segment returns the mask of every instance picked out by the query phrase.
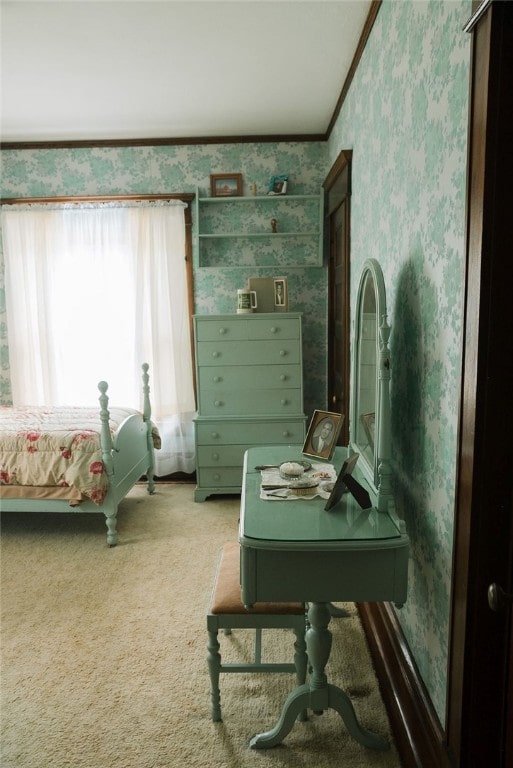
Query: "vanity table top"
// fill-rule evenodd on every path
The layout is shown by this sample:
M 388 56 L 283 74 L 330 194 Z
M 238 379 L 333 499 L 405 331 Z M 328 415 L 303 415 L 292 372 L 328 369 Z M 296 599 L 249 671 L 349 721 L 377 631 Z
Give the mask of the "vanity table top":
M 241 502 L 240 543 L 259 549 L 338 549 L 384 549 L 398 546 L 399 540 L 408 538 L 400 530 L 398 523 L 388 512 L 380 512 L 374 507 L 363 511 L 349 492 L 343 495 L 341 501 L 328 512 L 323 509 L 327 500 L 319 497 L 276 500 L 265 500 L 260 498 L 261 472 L 254 467 L 266 464 L 279 464 L 285 461 L 299 461 L 303 459 L 302 446 L 271 446 L 250 448 L 245 455 L 243 492 Z M 330 462 L 338 473 L 348 452 L 346 447 L 337 447 Z M 355 479 L 372 493 L 365 480 L 358 471 L 358 464 L 353 473 Z

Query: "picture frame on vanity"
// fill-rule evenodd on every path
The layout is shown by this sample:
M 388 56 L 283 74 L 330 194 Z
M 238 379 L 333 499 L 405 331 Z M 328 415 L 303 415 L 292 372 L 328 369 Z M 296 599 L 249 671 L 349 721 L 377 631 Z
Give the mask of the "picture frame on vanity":
M 334 452 L 337 441 L 344 419 L 343 415 L 333 412 L 315 410 L 310 423 L 302 451 L 304 455 L 326 460 L 330 460 Z
M 238 173 L 231 173 L 227 174 L 210 174 L 210 191 L 212 197 L 235 197 L 242 196 L 242 174 Z
M 357 502 L 362 509 L 367 509 L 371 508 L 372 504 L 369 494 L 366 489 L 351 476 L 353 472 L 360 454 L 356 453 L 345 460 L 338 475 L 332 491 L 324 508 L 325 511 L 330 511 L 341 499 L 344 493 L 349 492 Z
M 283 277 L 279 277 L 273 279 L 274 297 L 274 311 L 279 312 L 288 312 L 288 293 L 287 278 Z

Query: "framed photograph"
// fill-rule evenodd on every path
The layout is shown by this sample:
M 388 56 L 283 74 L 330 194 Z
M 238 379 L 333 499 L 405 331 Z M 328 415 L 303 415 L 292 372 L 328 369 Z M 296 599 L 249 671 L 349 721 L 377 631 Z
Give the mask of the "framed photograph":
M 329 460 L 333 454 L 344 418 L 344 416 L 337 413 L 315 410 L 312 417 L 303 448 L 303 454 L 322 459 Z
M 288 175 L 280 175 L 276 176 L 272 176 L 270 181 L 268 195 L 284 195 L 287 191 L 288 179 Z
M 275 311 L 275 304 L 274 281 L 273 277 L 250 277 L 248 280 L 248 289 L 256 292 L 257 296 L 257 306 L 255 310 L 256 313 L 271 313 Z
M 279 277 L 281 278 L 275 278 L 273 282 L 274 286 L 274 310 L 278 312 L 284 312 L 288 311 L 288 301 L 287 278 Z
M 242 174 L 233 173 L 229 174 L 211 174 L 210 179 L 211 197 L 225 197 L 242 196 Z
M 370 413 L 361 415 L 361 419 L 368 442 L 368 444 L 373 452 L 374 450 L 375 426 L 375 413 L 374 412 Z
M 327 511 L 331 510 L 340 500 L 344 492 L 348 491 L 349 489 L 346 481 L 351 475 L 359 457 L 358 453 L 352 455 L 349 459 L 345 460 L 338 475 L 332 491 L 328 500 L 324 508 Z

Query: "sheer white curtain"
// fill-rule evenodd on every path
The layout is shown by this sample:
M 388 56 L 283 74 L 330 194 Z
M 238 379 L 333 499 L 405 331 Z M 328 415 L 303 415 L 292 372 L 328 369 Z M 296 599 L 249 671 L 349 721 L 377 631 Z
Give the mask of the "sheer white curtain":
M 2 230 L 5 265 L 7 326 L 13 403 L 37 405 L 97 405 L 97 382 L 107 380 L 112 404 L 141 408 L 141 363 L 149 362 L 152 417 L 161 432 L 162 449 L 156 452 L 156 474 L 162 476 L 176 471 L 193 472 L 195 467 L 192 417 L 195 411 L 185 256 L 184 203 L 177 201 L 152 203 L 67 204 L 62 206 L 2 206 Z

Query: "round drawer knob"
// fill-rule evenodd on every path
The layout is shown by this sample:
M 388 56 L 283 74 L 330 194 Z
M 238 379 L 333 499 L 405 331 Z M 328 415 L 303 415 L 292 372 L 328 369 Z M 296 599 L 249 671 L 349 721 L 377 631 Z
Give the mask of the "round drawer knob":
M 217 400 L 215 401 L 214 402 L 214 406 L 217 407 L 221 407 L 223 405 L 222 401 Z
M 214 383 L 218 383 L 222 380 L 221 377 L 217 376 L 215 376 L 214 375 L 213 380 Z
M 283 434 L 283 437 L 288 437 L 290 436 L 290 432 L 288 430 L 284 430 L 282 434 Z
M 219 334 L 222 335 L 224 335 L 226 332 L 226 328 L 222 327 L 219 330 Z
M 283 357 L 286 356 L 287 353 L 286 350 L 280 350 L 279 354 Z
M 280 400 L 282 405 L 286 405 L 288 404 L 288 400 L 284 398 Z
M 277 332 L 277 328 L 275 327 L 271 327 L 270 330 L 271 333 L 274 334 Z
M 219 433 L 216 432 L 212 432 L 211 435 L 212 438 L 215 439 L 219 438 Z
M 218 481 L 222 478 L 221 477 L 218 473 L 214 473 L 213 477 L 214 479 L 214 480 Z
M 284 374 L 281 374 L 279 378 L 280 378 L 281 381 L 285 381 L 287 378 L 288 377 Z
M 219 353 L 218 351 L 214 351 L 213 353 L 212 351 L 212 357 L 215 358 L 219 357 Z
M 211 457 L 213 459 L 211 460 L 217 461 L 219 458 L 219 454 L 215 452 L 216 453 L 213 453 Z

